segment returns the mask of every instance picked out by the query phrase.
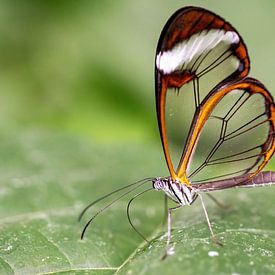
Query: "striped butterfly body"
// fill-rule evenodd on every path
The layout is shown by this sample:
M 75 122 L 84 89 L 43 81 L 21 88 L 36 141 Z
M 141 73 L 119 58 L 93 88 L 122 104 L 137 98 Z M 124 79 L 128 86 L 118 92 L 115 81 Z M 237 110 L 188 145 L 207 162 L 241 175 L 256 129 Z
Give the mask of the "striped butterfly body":
M 185 205 L 191 205 L 199 196 L 213 240 L 219 244 L 214 235 L 201 195 L 202 193 L 234 187 L 249 187 L 271 185 L 275 183 L 275 172 L 260 172 L 273 155 L 275 148 L 274 132 L 275 128 L 275 106 L 271 95 L 261 82 L 248 76 L 250 66 L 250 62 L 246 46 L 241 36 L 233 26 L 222 18 L 214 13 L 199 7 L 184 7 L 173 14 L 163 28 L 157 47 L 155 62 L 155 81 L 156 105 L 159 129 L 164 153 L 170 176 L 162 178 L 149 178 L 121 188 L 97 200 L 86 207 L 81 214 L 80 219 L 86 211 L 97 202 L 125 189 L 121 195 L 96 213 L 86 225 L 82 233 L 82 238 L 86 230 L 95 217 L 125 195 L 135 190 L 146 182 L 152 182 L 153 189 L 164 191 L 167 196 L 177 203 L 176 207 L 168 209 L 167 246 L 164 258 L 174 252 L 170 244 L 171 234 L 171 212 Z M 150 189 L 135 195 L 128 203 L 127 212 L 130 223 L 137 232 L 129 217 L 129 208 L 132 200 Z

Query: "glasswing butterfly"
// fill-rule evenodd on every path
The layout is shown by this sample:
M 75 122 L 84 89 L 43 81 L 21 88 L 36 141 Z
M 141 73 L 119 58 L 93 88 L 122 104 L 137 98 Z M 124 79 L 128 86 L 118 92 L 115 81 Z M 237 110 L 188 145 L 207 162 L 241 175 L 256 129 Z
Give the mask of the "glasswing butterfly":
M 201 193 L 206 193 L 216 201 L 214 197 L 207 192 L 234 187 L 250 187 L 271 185 L 275 183 L 275 172 L 260 172 L 272 156 L 275 149 L 275 106 L 271 95 L 261 82 L 248 76 L 250 66 L 250 62 L 246 46 L 242 38 L 236 29 L 222 18 L 214 13 L 203 8 L 190 6 L 178 10 L 168 20 L 161 33 L 157 47 L 155 62 L 155 89 L 157 117 L 162 144 L 170 176 L 166 177 L 149 178 L 130 184 L 102 197 L 88 205 L 81 213 L 79 220 L 88 209 L 96 203 L 117 193 L 121 194 L 96 213 L 88 222 L 84 228 L 81 237 L 83 238 L 87 228 L 95 217 L 121 198 L 148 182 L 152 183 L 152 187 L 134 196 L 129 202 L 127 208 L 127 213 L 130 224 L 138 234 L 146 240 L 140 232 L 132 224 L 129 214 L 129 206 L 135 198 L 152 189 L 164 191 L 167 197 L 176 203 L 176 207 L 168 208 L 167 248 L 164 257 L 173 253 L 173 249 L 170 245 L 171 233 L 171 212 L 185 205 L 191 205 L 199 196 L 213 240 L 219 244 L 213 232 L 202 198 Z

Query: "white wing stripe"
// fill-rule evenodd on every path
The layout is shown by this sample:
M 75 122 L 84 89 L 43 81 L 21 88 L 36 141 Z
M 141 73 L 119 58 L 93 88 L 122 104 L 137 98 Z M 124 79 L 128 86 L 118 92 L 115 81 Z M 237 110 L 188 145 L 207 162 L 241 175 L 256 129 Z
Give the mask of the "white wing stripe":
M 239 43 L 240 39 L 237 33 L 232 31 L 218 30 L 213 29 L 211 30 L 205 30 L 199 33 L 194 34 L 190 38 L 183 41 L 175 45 L 172 49 L 165 52 L 158 52 L 156 59 L 156 67 L 160 70 L 165 74 L 169 74 L 175 71 L 180 69 L 185 63 L 186 67 L 193 59 L 199 56 L 203 53 L 207 53 L 214 48 L 220 43 L 224 43 L 228 45 L 228 48 L 231 44 L 235 44 Z

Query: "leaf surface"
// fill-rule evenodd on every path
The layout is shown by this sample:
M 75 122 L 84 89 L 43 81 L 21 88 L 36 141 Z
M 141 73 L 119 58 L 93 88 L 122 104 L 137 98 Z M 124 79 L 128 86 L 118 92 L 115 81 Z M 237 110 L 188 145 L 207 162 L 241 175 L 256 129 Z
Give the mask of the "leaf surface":
M 160 260 L 164 252 L 166 241 L 165 234 L 166 228 L 162 226 L 164 204 L 162 192 L 149 192 L 133 203 L 130 214 L 134 225 L 151 241 L 149 245 L 130 228 L 126 216 L 126 204 L 137 191 L 128 197 L 119 201 L 110 209 L 98 217 L 87 231 L 84 240 L 80 240 L 81 231 L 86 221 L 105 204 L 96 205 L 85 216 L 81 223 L 77 223 L 77 217 L 85 205 L 101 196 L 134 180 L 149 176 L 159 176 L 161 171 L 165 171 L 160 149 L 150 145 L 100 146 L 92 144 L 86 140 L 61 134 L 38 130 L 32 130 L 12 137 L 2 135 L 0 149 L 1 154 L 0 211 L 1 218 L 0 235 L 0 274 L 17 274 L 57 273 L 66 274 L 156 274 L 164 273 L 187 274 L 254 274 L 271 274 L 274 269 L 275 234 L 274 221 L 274 187 L 218 191 L 216 197 L 232 206 L 227 210 L 220 209 L 206 198 L 209 215 L 218 238 L 225 244 L 221 248 L 212 243 L 199 201 L 190 207 L 184 207 L 173 214 L 173 232 L 172 241 L 175 247 L 175 254 L 164 261 Z

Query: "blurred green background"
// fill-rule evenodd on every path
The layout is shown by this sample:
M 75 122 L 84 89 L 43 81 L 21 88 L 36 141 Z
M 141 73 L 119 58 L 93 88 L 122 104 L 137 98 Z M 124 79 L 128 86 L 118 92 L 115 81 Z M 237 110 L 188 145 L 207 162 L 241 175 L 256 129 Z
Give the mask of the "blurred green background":
M 261 1 L 226 1 L 130 0 L 100 0 L 16 1 L 0 0 L 0 9 L 0 198 L 0 274 L 31 274 L 55 272 L 70 274 L 113 273 L 126 262 L 129 256 L 143 243 L 129 228 L 125 215 L 125 204 L 119 204 L 112 214 L 100 220 L 89 234 L 83 243 L 78 239 L 83 225 L 77 224 L 76 219 L 83 206 L 101 195 L 128 182 L 148 176 L 166 175 L 167 171 L 160 143 L 155 112 L 154 89 L 154 56 L 159 35 L 166 21 L 175 10 L 186 5 L 202 6 L 215 12 L 228 20 L 239 31 L 247 45 L 251 60 L 251 75 L 261 80 L 274 96 L 275 88 L 275 72 L 274 52 L 275 44 L 274 25 L 275 2 L 271 0 Z M 247 205 L 241 214 L 231 215 L 218 230 L 223 231 L 233 219 L 239 227 L 239 215 L 246 219 L 252 209 L 255 216 L 260 216 L 264 208 L 250 208 L 260 192 L 263 198 L 268 191 L 246 191 L 237 193 L 228 192 L 223 198 L 239 197 L 240 205 Z M 137 204 L 137 224 L 142 224 L 146 233 L 155 236 L 157 231 L 153 232 L 161 219 L 161 214 L 150 214 L 162 212 L 161 197 L 149 200 L 157 209 L 144 215 L 143 203 Z M 205 266 L 213 268 L 209 274 L 223 270 L 230 272 L 238 271 L 221 262 L 208 262 L 209 257 L 202 260 L 202 265 L 195 265 L 186 270 L 186 274 L 194 274 L 194 269 L 205 274 Z M 266 223 L 258 219 L 247 221 L 257 225 L 265 225 L 272 238 L 263 244 L 274 243 L 274 230 L 272 204 L 267 204 Z M 154 264 L 163 271 L 172 267 L 173 272 L 180 274 L 182 258 L 176 257 L 162 265 L 158 256 L 154 256 Z M 197 233 L 209 237 L 199 209 L 194 206 L 194 210 L 189 215 L 190 223 L 201 221 Z M 267 274 L 274 262 L 269 258 L 265 269 L 258 269 L 264 266 L 261 261 L 255 270 Z M 226 216 L 213 209 L 215 218 L 221 223 Z M 250 269 L 240 263 L 238 267 L 246 274 L 252 274 Z M 248 261 L 233 254 L 235 263 Z M 250 255 L 260 258 L 262 251 L 256 250 Z M 207 244 L 201 251 L 202 255 L 207 256 Z M 139 262 L 139 267 L 148 261 L 148 257 Z M 165 244 L 162 240 L 158 250 L 162 251 Z M 241 239 L 244 245 L 253 239 Z M 122 274 L 132 271 L 122 268 Z M 237 250 L 232 244 L 231 251 Z M 189 247 L 196 247 L 197 243 Z
M 1 63 L 0 86 L 1 106 L 0 126 L 2 131 L 9 129 L 24 129 L 30 127 L 43 127 L 85 136 L 94 141 L 111 143 L 150 141 L 158 139 L 154 105 L 154 58 L 157 41 L 161 30 L 168 17 L 177 9 L 186 5 L 197 5 L 205 7 L 223 16 L 239 30 L 248 46 L 252 64 L 251 75 L 260 79 L 272 93 L 275 85 L 273 74 L 275 67 L 273 55 L 275 43 L 273 14 L 275 10 L 275 1 L 190 1 L 31 1 L 9 1 L 1 0 L 0 16 L 1 39 L 0 44 Z

